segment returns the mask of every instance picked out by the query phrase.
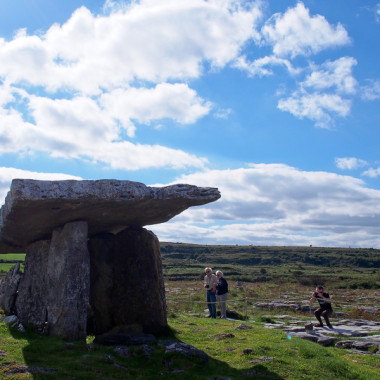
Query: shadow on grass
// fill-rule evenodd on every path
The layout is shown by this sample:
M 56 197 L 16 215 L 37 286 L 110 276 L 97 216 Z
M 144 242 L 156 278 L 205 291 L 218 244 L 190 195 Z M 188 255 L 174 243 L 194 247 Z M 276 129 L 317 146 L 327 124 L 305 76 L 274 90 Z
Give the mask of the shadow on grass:
M 14 341 L 10 343 L 15 353 L 19 347 L 20 353 L 23 357 L 25 363 L 21 363 L 16 360 L 7 367 L 6 372 L 2 369 L 0 375 L 6 375 L 10 378 L 14 378 L 45 379 L 79 379 L 84 380 L 101 379 L 124 380 L 128 379 L 141 380 L 152 379 L 184 380 L 229 379 L 234 380 L 255 378 L 278 380 L 283 378 L 275 373 L 270 371 L 262 364 L 256 364 L 249 368 L 242 370 L 235 369 L 225 362 L 211 358 L 206 362 L 200 358 L 176 353 L 169 354 L 165 353 L 165 347 L 157 343 L 162 340 L 169 340 L 181 341 L 174 338 L 172 334 L 160 338 L 158 342 L 150 346 L 153 350 L 149 350 L 148 346 L 129 346 L 125 352 L 125 356 L 115 352 L 115 347 L 99 345 L 85 342 L 67 342 L 59 338 L 50 336 L 42 336 L 34 332 L 23 333 L 11 328 L 10 333 Z

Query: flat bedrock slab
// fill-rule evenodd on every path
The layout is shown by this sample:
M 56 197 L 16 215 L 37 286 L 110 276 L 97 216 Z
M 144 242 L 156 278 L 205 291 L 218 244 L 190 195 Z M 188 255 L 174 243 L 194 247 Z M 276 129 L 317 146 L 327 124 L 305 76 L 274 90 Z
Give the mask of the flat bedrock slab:
M 109 232 L 116 233 L 129 226 L 144 226 L 166 222 L 191 206 L 203 205 L 218 200 L 221 195 L 217 188 L 201 187 L 184 184 L 179 184 L 163 187 L 150 187 L 138 182 L 114 180 L 83 180 L 45 181 L 26 179 L 14 179 L 1 210 L 1 224 L 0 236 L 4 243 L 17 246 L 23 247 L 35 241 L 50 238 L 53 230 L 69 222 L 80 220 L 88 222 L 89 237 L 101 232 Z M 2 245 L 5 251 L 7 246 Z

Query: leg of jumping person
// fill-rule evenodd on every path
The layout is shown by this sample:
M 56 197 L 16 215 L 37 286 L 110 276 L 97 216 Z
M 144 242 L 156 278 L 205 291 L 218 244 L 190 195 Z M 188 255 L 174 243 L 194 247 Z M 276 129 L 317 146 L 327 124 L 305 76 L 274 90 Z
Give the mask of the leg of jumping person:
M 321 308 L 317 308 L 319 309 L 315 310 L 314 314 L 317 319 L 319 322 L 320 323 L 315 326 L 317 327 L 323 327 L 323 323 L 321 317 L 322 313 L 322 309 Z
M 322 315 L 324 318 L 326 322 L 326 325 L 330 328 L 332 328 L 332 326 L 329 320 L 329 318 L 331 315 L 331 311 L 329 310 L 324 310 L 322 313 Z

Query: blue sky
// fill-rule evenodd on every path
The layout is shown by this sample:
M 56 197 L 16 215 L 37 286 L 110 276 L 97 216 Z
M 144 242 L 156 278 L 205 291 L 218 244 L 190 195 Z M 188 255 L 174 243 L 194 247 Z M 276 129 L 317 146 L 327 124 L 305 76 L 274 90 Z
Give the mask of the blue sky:
M 226 0 L 55 1 L 51 0 L 15 0 L 0 3 L 0 196 L 2 204 L 13 178 L 60 179 L 90 179 L 113 178 L 136 181 L 155 186 L 179 183 L 218 187 L 223 197 L 213 204 L 188 210 L 165 224 L 148 226 L 161 240 L 213 244 L 294 245 L 370 247 L 380 248 L 380 2 L 365 0 L 260 1 Z

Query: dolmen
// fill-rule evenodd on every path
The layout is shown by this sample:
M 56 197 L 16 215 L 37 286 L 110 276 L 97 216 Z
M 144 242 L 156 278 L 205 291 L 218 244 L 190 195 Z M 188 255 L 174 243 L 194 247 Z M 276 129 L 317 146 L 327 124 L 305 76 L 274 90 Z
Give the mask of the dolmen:
M 23 326 L 71 340 L 83 340 L 88 335 L 102 336 L 110 331 L 128 329 L 132 326 L 139 326 L 143 333 L 157 335 L 164 333 L 167 327 L 165 292 L 158 238 L 143 226 L 166 222 L 191 206 L 199 206 L 215 201 L 221 197 L 217 188 L 201 187 L 183 184 L 161 187 L 150 187 L 138 182 L 115 180 L 85 180 L 43 181 L 27 179 L 14 179 L 1 209 L 0 232 L 0 253 L 26 252 L 23 274 L 18 263 L 0 284 L 0 305 L 7 315 L 16 315 Z

